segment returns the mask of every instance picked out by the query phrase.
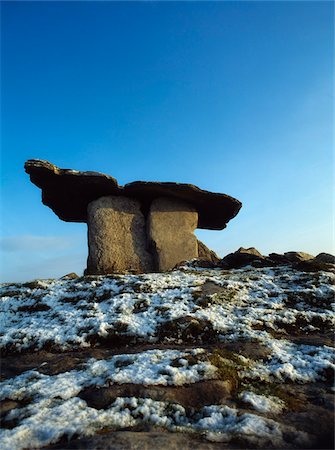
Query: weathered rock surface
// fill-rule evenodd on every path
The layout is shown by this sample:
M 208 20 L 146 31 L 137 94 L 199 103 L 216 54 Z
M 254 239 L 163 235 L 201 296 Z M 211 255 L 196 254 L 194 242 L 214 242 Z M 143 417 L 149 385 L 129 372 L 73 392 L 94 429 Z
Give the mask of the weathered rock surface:
M 123 197 L 118 197 L 111 196 L 107 197 L 102 197 L 92 202 L 88 206 L 88 235 L 89 253 L 86 274 L 100 274 L 124 272 L 128 271 L 141 272 L 148 272 L 153 270 L 153 261 L 151 256 L 146 249 L 147 244 L 146 240 L 145 221 L 140 209 L 140 204 L 135 200 Z
M 193 233 L 198 224 L 198 215 L 195 209 L 190 205 L 182 201 L 171 198 L 160 198 L 153 201 L 148 218 L 148 231 L 150 244 L 156 259 L 156 265 L 159 271 L 164 271 L 171 270 L 182 261 L 186 261 L 198 257 L 198 245 L 196 237 Z
M 190 184 L 186 184 L 167 182 L 145 182 L 139 181 L 127 184 L 123 187 L 118 185 L 117 181 L 112 177 L 101 173 L 93 172 L 82 172 L 66 169 L 61 169 L 47 161 L 32 159 L 25 162 L 25 169 L 33 183 L 42 189 L 42 200 L 45 205 L 50 207 L 61 220 L 75 222 L 87 222 L 87 207 L 89 203 L 103 196 L 126 196 L 134 198 L 141 202 L 143 210 L 148 211 L 153 200 L 160 197 L 173 197 L 191 204 L 199 213 L 198 228 L 213 229 L 222 229 L 226 227 L 227 222 L 237 215 L 242 205 L 238 200 L 225 194 L 208 192 Z

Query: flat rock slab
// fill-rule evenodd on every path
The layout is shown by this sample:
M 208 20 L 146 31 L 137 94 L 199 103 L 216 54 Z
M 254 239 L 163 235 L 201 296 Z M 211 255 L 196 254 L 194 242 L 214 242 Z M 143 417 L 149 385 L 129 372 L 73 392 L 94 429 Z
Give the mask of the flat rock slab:
M 42 189 L 42 203 L 51 208 L 61 220 L 73 222 L 87 222 L 87 207 L 89 203 L 103 196 L 126 196 L 134 198 L 140 201 L 144 211 L 148 211 L 153 200 L 159 197 L 171 197 L 188 202 L 197 210 L 199 216 L 198 221 L 198 228 L 211 229 L 222 229 L 226 227 L 227 222 L 237 215 L 242 205 L 238 200 L 225 194 L 208 192 L 190 184 L 167 182 L 148 182 L 138 181 L 127 184 L 123 187 L 119 186 L 115 178 L 98 172 L 83 172 L 67 169 L 61 169 L 47 161 L 32 159 L 25 162 L 25 169 L 33 183 Z
M 146 249 L 147 244 L 146 240 L 145 221 L 140 209 L 140 205 L 138 201 L 124 197 L 118 197 L 110 196 L 108 197 L 102 197 L 92 202 L 88 206 L 88 237 L 89 253 L 86 274 L 100 274 L 124 272 L 131 270 L 138 273 L 153 271 L 153 259 Z
M 186 261 L 198 257 L 198 244 L 197 239 L 193 233 L 198 224 L 198 215 L 195 209 L 190 205 L 182 201 L 169 198 L 158 198 L 153 201 L 150 210 L 148 225 L 149 239 L 156 258 L 156 265 L 159 271 L 167 271 L 172 269 L 182 261 Z

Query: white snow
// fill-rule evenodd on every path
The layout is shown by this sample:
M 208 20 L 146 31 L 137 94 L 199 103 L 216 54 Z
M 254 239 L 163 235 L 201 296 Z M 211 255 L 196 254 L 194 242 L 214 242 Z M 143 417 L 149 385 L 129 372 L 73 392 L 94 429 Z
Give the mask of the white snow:
M 36 370 L 31 370 L 0 383 L 0 399 L 21 399 L 29 397 L 35 398 L 57 398 L 68 399 L 78 394 L 85 387 L 92 386 L 104 386 L 115 383 L 120 384 L 129 383 L 151 385 L 172 385 L 179 386 L 215 377 L 217 369 L 208 362 L 200 360 L 204 350 L 199 348 L 188 351 L 168 350 L 149 350 L 141 353 L 116 355 L 106 360 L 90 359 L 82 370 L 73 370 L 52 376 L 41 373 Z M 193 356 L 196 360 L 195 364 L 190 365 L 184 357 Z M 177 366 L 173 364 L 177 361 Z
M 194 416 L 188 415 L 181 405 L 139 398 L 117 398 L 108 410 L 98 410 L 88 407 L 85 401 L 75 397 L 62 402 L 56 400 L 39 402 L 28 407 L 30 415 L 22 420 L 19 426 L 11 430 L 4 430 L 0 431 L 2 450 L 17 450 L 25 448 L 38 448 L 57 441 L 65 434 L 69 437 L 76 433 L 81 436 L 91 435 L 100 429 L 108 427 L 130 427 L 142 422 L 166 428 L 171 431 L 193 431 L 206 432 L 208 440 L 229 441 L 234 437 L 241 436 L 249 443 L 261 445 L 264 441 L 287 448 L 284 433 L 288 428 L 295 439 L 306 440 L 307 436 L 302 432 L 284 426 L 274 421 L 251 414 L 238 414 L 238 410 L 225 406 L 214 405 L 205 407 Z
M 261 361 L 257 363 L 250 369 L 244 371 L 243 376 L 250 378 L 259 379 L 263 381 L 278 381 L 283 382 L 287 381 L 304 382 L 311 382 L 324 379 L 325 370 L 335 371 L 334 356 L 334 349 L 327 346 L 298 345 L 284 340 L 271 339 L 266 342 L 268 347 L 272 350 L 272 356 L 270 360 L 265 362 Z
M 283 411 L 285 404 L 282 400 L 277 397 L 273 396 L 267 396 L 254 393 L 256 392 L 247 391 L 243 391 L 240 395 L 241 400 L 250 406 L 254 409 L 262 413 L 266 413 L 277 414 Z
M 186 316 L 198 320 L 208 320 L 221 340 L 254 339 L 262 341 L 271 338 L 269 331 L 285 330 L 285 326 L 301 321 L 306 322 L 306 330 L 316 330 L 315 323 L 329 328 L 335 321 L 335 317 L 331 302 L 335 293 L 333 274 L 325 272 L 311 275 L 285 268 L 267 269 L 242 269 L 226 272 L 218 269 L 174 271 L 170 273 L 87 278 L 76 280 L 55 280 L 38 282 L 38 288 L 28 288 L 21 285 L 3 285 L 1 291 L 0 312 L 3 318 L 0 328 L 0 347 L 5 348 L 13 347 L 19 350 L 42 347 L 48 343 L 63 349 L 90 346 L 92 336 L 103 338 L 113 334 L 144 342 L 157 342 L 157 332 L 161 325 Z M 220 296 L 215 294 L 209 298 L 214 300 L 204 307 L 198 305 L 194 295 L 207 280 L 223 288 L 224 292 L 234 294 L 233 301 L 220 300 Z M 295 295 L 295 304 L 286 304 L 289 295 Z M 306 295 L 310 300 L 310 304 L 305 304 Z M 178 339 L 172 335 L 168 339 L 172 341 Z

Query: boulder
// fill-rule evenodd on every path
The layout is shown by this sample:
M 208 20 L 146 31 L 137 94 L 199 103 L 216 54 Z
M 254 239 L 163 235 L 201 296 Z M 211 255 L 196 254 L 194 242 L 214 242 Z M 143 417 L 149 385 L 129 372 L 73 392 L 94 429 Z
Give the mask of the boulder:
M 145 221 L 138 201 L 123 197 L 108 196 L 99 198 L 88 205 L 88 240 L 89 252 L 86 275 L 96 274 L 119 273 L 130 271 L 141 273 L 142 272 L 149 272 L 153 270 L 153 259 L 147 249 L 145 226 Z
M 216 253 L 208 248 L 204 243 L 199 240 L 198 241 L 198 258 L 201 259 L 209 261 L 215 264 L 217 264 L 220 260 L 220 259 Z
M 259 267 L 263 266 L 267 266 L 269 265 L 261 254 L 258 250 L 252 247 L 247 249 L 241 247 L 235 252 L 229 254 L 222 259 L 220 263 L 220 267 L 227 269 L 237 269 L 251 264 L 255 265 L 255 264 Z
M 327 253 L 320 253 L 315 257 L 314 261 L 318 262 L 325 263 L 335 264 L 335 256 L 332 255 Z
M 198 219 L 198 215 L 194 207 L 182 201 L 171 198 L 159 198 L 152 202 L 148 219 L 148 233 L 150 244 L 155 260 L 155 264 L 159 271 L 165 271 L 173 269 L 180 262 L 192 259 L 198 257 L 198 241 L 193 233 L 197 225 Z
M 311 260 L 314 259 L 314 256 L 307 253 L 301 252 L 292 251 L 288 252 L 285 252 L 284 255 L 289 261 L 293 263 L 297 263 L 303 261 Z
M 191 204 L 198 213 L 198 228 L 211 229 L 222 229 L 226 227 L 227 222 L 237 215 L 242 205 L 238 200 L 226 194 L 209 192 L 190 184 L 167 182 L 149 182 L 137 181 L 119 187 L 117 180 L 111 176 L 96 172 L 84 172 L 68 169 L 61 169 L 47 161 L 32 159 L 25 162 L 25 170 L 30 176 L 31 181 L 42 190 L 42 203 L 50 207 L 61 220 L 72 222 L 87 222 L 87 208 L 89 203 L 103 196 L 122 196 L 129 197 L 139 200 L 145 215 L 149 212 L 151 203 L 156 199 L 162 197 L 170 197 Z

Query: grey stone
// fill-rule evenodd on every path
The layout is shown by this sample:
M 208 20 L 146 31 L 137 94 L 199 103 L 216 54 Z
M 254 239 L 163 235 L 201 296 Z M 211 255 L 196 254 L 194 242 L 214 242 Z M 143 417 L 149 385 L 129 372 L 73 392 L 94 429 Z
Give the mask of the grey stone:
M 194 207 L 185 202 L 172 198 L 167 198 L 163 197 L 154 200 L 151 205 L 148 221 L 148 232 L 151 247 L 156 259 L 156 265 L 159 271 L 165 271 L 173 269 L 180 262 L 189 260 L 198 257 L 198 244 L 197 239 L 193 233 L 198 224 L 198 214 Z
M 140 273 L 143 272 L 149 272 L 153 270 L 153 262 L 152 257 L 146 248 L 147 245 L 146 240 L 145 221 L 140 209 L 140 202 L 126 197 L 106 196 L 92 202 L 88 206 L 88 237 L 89 253 L 86 274 L 94 274 L 123 273 L 129 271 Z

